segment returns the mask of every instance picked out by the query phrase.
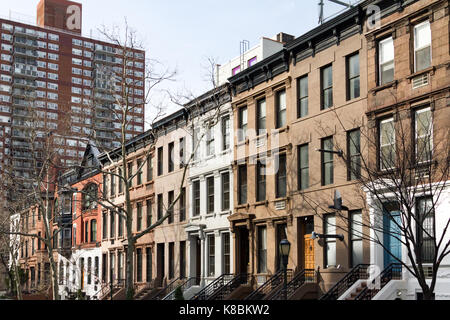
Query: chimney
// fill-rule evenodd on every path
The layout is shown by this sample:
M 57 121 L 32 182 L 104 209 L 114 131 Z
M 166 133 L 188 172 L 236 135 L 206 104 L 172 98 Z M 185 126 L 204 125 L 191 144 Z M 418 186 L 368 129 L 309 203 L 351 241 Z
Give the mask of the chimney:
M 276 35 L 276 39 L 277 41 L 282 43 L 285 44 L 295 39 L 295 36 L 285 33 L 281 32 Z
M 82 4 L 76 2 L 64 0 L 40 0 L 37 6 L 37 25 L 41 27 L 46 27 L 55 28 L 75 33 L 81 34 L 82 20 Z

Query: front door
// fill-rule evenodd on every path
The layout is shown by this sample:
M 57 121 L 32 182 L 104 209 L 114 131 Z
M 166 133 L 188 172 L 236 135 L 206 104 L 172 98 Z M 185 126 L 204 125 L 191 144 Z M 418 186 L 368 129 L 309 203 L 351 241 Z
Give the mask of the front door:
M 245 227 L 240 227 L 238 233 L 238 247 L 237 245 L 238 253 L 238 267 L 237 269 L 240 274 L 245 274 L 250 271 L 248 270 L 249 258 L 249 233 L 247 228 Z
M 165 248 L 165 244 L 163 243 L 159 243 L 161 244 L 157 244 L 157 271 L 158 285 L 161 286 L 162 286 L 164 280 L 165 274 L 165 256 L 164 252 Z
M 385 248 L 384 255 L 384 269 L 392 263 L 400 263 L 397 259 L 402 260 L 401 259 L 401 241 L 400 243 L 401 234 L 400 227 L 401 223 L 401 219 L 400 212 L 398 209 L 398 205 L 394 204 L 389 204 L 385 206 L 386 211 L 383 218 L 384 228 L 384 244 Z
M 311 234 L 309 234 L 304 236 L 304 268 L 307 269 L 315 269 L 314 250 L 314 241 Z

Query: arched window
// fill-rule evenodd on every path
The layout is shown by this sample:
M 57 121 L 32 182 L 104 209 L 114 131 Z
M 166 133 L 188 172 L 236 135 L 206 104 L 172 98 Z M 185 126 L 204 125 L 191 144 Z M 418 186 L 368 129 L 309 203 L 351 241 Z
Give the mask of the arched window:
M 89 242 L 88 235 L 89 237 L 89 232 L 88 221 L 85 222 L 84 233 L 84 242 L 87 243 Z
M 83 211 L 87 210 L 94 209 L 97 207 L 97 197 L 98 189 L 97 185 L 92 183 L 85 187 L 83 191 L 83 196 L 82 207 Z
M 93 220 L 91 220 L 90 231 L 90 241 L 92 242 L 96 242 L 97 240 L 97 223 L 95 219 Z

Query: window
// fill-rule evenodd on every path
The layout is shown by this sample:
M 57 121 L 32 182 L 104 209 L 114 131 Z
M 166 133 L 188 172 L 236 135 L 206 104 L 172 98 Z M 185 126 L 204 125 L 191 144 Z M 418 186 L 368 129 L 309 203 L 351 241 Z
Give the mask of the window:
M 110 238 L 114 238 L 115 236 L 115 214 L 112 210 L 110 213 Z
M 196 216 L 200 215 L 200 180 L 199 182 L 198 180 L 193 182 L 193 215 Z
M 379 85 L 382 85 L 394 81 L 394 48 L 393 37 L 388 38 L 383 40 L 379 42 L 378 51 L 379 49 Z
M 151 200 L 146 200 L 146 224 L 147 228 L 151 226 L 152 224 L 152 205 Z
M 324 186 L 329 185 L 334 183 L 334 176 L 333 157 L 333 153 L 327 152 L 321 152 L 321 160 L 322 182 L 322 186 Z M 327 150 L 332 151 L 334 146 L 333 143 L 333 137 L 329 137 L 321 140 L 321 149 L 323 150 Z
M 346 71 L 347 79 L 347 100 L 358 98 L 360 95 L 360 74 L 359 57 L 359 53 L 357 53 L 347 57 L 346 61 L 346 65 L 347 73 Z
M 179 167 L 180 169 L 184 167 L 185 159 L 185 149 L 186 147 L 185 142 L 185 138 L 180 138 L 179 143 L 179 162 L 180 160 Z
M 127 167 L 128 174 L 128 186 L 131 187 L 133 186 L 133 163 L 131 162 L 127 164 L 128 169 Z
M 200 131 L 199 133 L 199 128 L 195 128 L 193 131 L 193 138 L 192 151 L 194 154 L 193 160 L 198 160 L 199 156 L 199 143 L 200 145 L 199 137 Z
M 238 66 L 232 69 L 232 74 L 233 76 L 240 72 L 241 68 L 242 67 Z
M 282 154 L 278 155 L 278 169 L 276 175 L 276 198 L 281 198 L 286 197 L 287 192 L 286 167 L 286 154 Z
M 301 77 L 297 80 L 298 96 L 297 117 L 297 118 L 301 118 L 307 116 L 308 114 L 308 75 Z
M 136 222 L 137 226 L 137 231 L 141 231 L 142 229 L 142 203 L 140 202 L 138 203 L 137 204 L 137 218 Z
M 362 214 L 361 210 L 357 210 L 359 211 L 350 212 L 350 235 L 351 262 L 350 264 L 352 268 L 358 265 L 363 263 L 363 227 Z
M 325 268 L 336 266 L 336 238 L 326 238 L 325 241 Z M 331 215 L 326 215 L 324 218 L 324 233 L 327 235 L 336 235 L 336 219 L 334 214 Z
M 304 144 L 306 145 L 302 145 L 298 146 L 298 189 L 300 190 L 304 190 L 309 188 L 309 144 Z
M 169 142 L 168 149 L 168 172 L 173 172 L 174 170 L 174 142 L 170 143 Z
M 120 176 L 118 186 L 118 191 L 120 195 L 123 191 L 123 183 L 122 174 L 122 170 L 120 167 L 118 171 L 119 172 L 118 175 Z
M 163 173 L 163 147 L 159 147 L 158 150 L 158 169 L 157 167 L 158 172 L 158 176 L 161 176 Z
M 179 219 L 180 222 L 185 221 L 186 217 L 186 189 L 183 187 L 181 191 L 181 194 L 179 200 L 179 216 L 180 214 Z
M 258 244 L 257 242 L 258 250 L 258 264 L 257 269 L 258 267 L 258 273 L 267 273 L 267 231 L 266 226 L 258 226 L 257 230 Z
M 91 220 L 90 229 L 90 242 L 93 242 L 91 243 L 97 242 L 97 221 L 95 220 Z
M 347 140 L 348 160 L 347 169 L 348 167 L 348 172 L 347 176 L 349 181 L 359 179 L 361 175 L 361 162 L 360 139 L 360 129 L 357 129 L 347 132 Z
M 238 193 L 238 205 L 242 205 L 247 203 L 247 166 L 245 165 L 240 165 L 238 171 L 238 180 L 239 184 Z
M 225 211 L 230 209 L 230 176 L 229 172 L 221 173 L 222 196 L 222 211 Z
M 89 210 L 97 208 L 97 185 L 95 184 L 90 184 L 84 189 L 83 194 L 82 207 L 83 211 Z
M 228 150 L 230 147 L 231 142 L 230 141 L 230 124 L 231 124 L 229 116 L 223 116 L 222 119 L 221 123 L 222 125 L 222 151 Z
M 210 276 L 210 277 L 215 275 L 215 238 L 214 234 L 212 235 L 208 235 L 208 276 Z
M 277 129 L 286 126 L 286 92 L 285 90 L 281 90 L 276 93 L 276 127 Z
M 266 199 L 266 166 L 264 161 L 260 160 L 258 160 L 256 167 L 256 187 L 257 191 L 256 192 L 256 201 L 258 202 L 265 201 Z
M 256 64 L 257 61 L 257 57 L 254 57 L 248 60 L 248 67 L 250 67 L 255 64 Z
M 143 272 L 142 265 L 142 248 L 141 250 L 140 248 L 136 250 L 136 271 L 137 273 L 136 278 L 137 282 L 142 282 L 142 270 Z
M 157 215 L 159 221 L 163 216 L 163 194 L 159 194 L 157 197 Z
M 207 156 L 209 156 L 214 155 L 215 151 L 214 145 L 215 141 L 215 139 L 214 128 L 212 127 L 210 128 L 208 128 L 206 138 L 206 146 Z
M 266 101 L 265 99 L 261 99 L 257 101 L 257 129 L 258 135 L 261 135 L 266 134 Z
M 87 269 L 87 284 L 89 284 L 90 286 L 92 279 L 92 258 L 90 257 L 88 258 Z
M 138 159 L 140 160 L 137 160 L 137 171 L 138 169 L 137 178 L 137 185 L 141 185 L 143 182 L 143 177 L 142 164 L 142 160 Z
M 329 108 L 333 106 L 333 82 L 332 69 L 332 65 L 328 65 L 330 66 L 323 67 L 321 70 L 321 110 L 324 110 Z
M 115 174 L 117 173 L 113 172 L 112 173 L 110 176 L 110 195 L 113 196 L 115 195 L 115 182 L 116 178 Z
M 222 274 L 230 274 L 231 270 L 231 257 L 230 238 L 230 234 L 228 233 L 222 233 L 223 261 Z
M 416 200 L 416 221 L 417 243 L 422 245 L 421 251 L 422 255 L 422 261 L 425 263 L 433 263 L 435 260 L 435 216 L 433 199 L 430 197 L 423 197 Z
M 426 21 L 419 24 L 414 27 L 414 71 L 417 72 L 426 69 L 431 66 L 431 35 L 430 22 Z
M 207 184 L 207 213 L 213 213 L 214 211 L 214 176 L 210 177 L 209 176 L 206 180 Z
M 415 146 L 416 159 L 417 163 L 421 163 L 430 161 L 432 157 L 433 143 L 433 136 L 432 115 L 430 107 L 425 109 L 415 110 L 415 137 L 416 141 Z
M 107 216 L 106 212 L 103 212 L 102 217 L 102 237 L 104 240 L 107 239 Z M 76 233 L 74 229 L 74 237 Z M 74 239 L 74 243 L 76 243 L 75 239 Z
M 244 141 L 247 137 L 247 126 L 248 122 L 247 113 L 247 107 L 241 107 L 240 109 L 239 107 L 238 122 L 239 120 L 238 133 L 238 141 L 240 142 Z
M 152 278 L 152 255 L 151 248 L 146 248 L 145 251 L 146 249 L 145 255 L 146 253 L 146 281 L 147 283 L 151 282 Z
M 174 277 L 174 259 L 175 261 L 174 252 L 174 243 L 172 242 L 170 243 L 169 244 L 169 273 L 168 277 L 169 279 L 173 279 Z
M 168 194 L 168 212 L 169 216 L 168 219 L 168 223 L 170 224 L 174 222 L 174 209 L 172 205 L 174 201 L 174 191 L 170 191 Z
M 152 160 L 151 156 L 148 156 L 147 159 L 147 182 L 149 182 L 153 180 L 153 169 Z
M 118 215 L 118 237 L 123 237 L 124 225 L 124 223 L 125 219 L 120 215 Z
M 184 279 L 186 274 L 186 241 L 180 241 L 179 246 L 180 267 L 180 275 L 179 273 L 180 279 Z
M 395 134 L 394 121 L 393 117 L 385 120 L 380 121 L 379 128 L 379 158 L 378 160 L 380 170 L 386 170 L 395 167 L 396 157 Z

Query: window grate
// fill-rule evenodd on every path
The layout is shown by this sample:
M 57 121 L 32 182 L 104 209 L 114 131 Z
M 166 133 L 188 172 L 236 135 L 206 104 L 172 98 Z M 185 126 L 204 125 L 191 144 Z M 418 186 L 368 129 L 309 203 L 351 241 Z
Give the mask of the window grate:
M 414 89 L 425 86 L 429 84 L 428 75 L 429 74 L 425 74 L 417 76 L 412 79 L 412 88 Z

